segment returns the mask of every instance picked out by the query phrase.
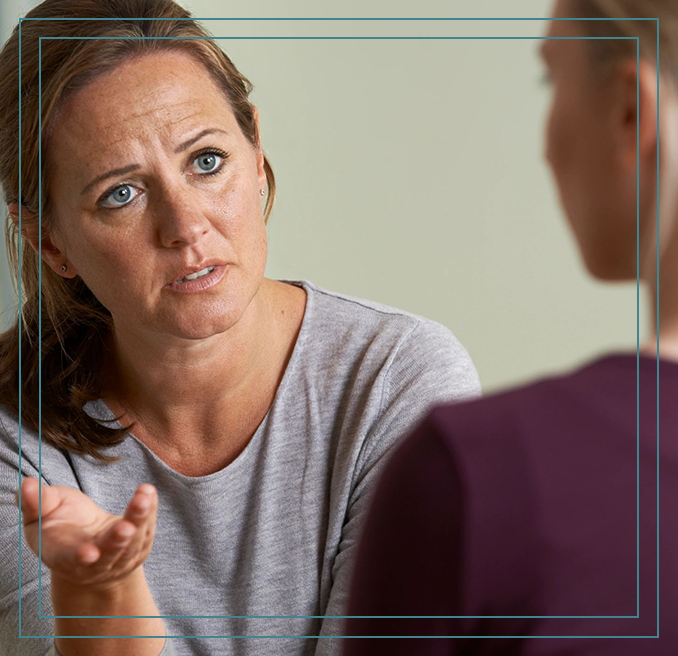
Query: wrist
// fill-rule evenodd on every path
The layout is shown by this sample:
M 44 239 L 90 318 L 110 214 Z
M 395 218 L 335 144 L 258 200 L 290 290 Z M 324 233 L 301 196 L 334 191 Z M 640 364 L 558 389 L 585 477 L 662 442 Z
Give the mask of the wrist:
M 122 579 L 102 585 L 78 585 L 64 579 L 57 578 L 52 584 L 52 596 L 55 619 L 54 626 L 55 645 L 64 656 L 121 656 L 148 656 L 160 654 L 165 644 L 165 627 L 145 577 L 144 569 L 140 566 Z M 87 637 L 87 640 L 72 640 L 71 637 Z
M 52 574 L 51 581 L 52 598 L 55 606 L 64 604 L 69 606 L 78 605 L 90 605 L 97 602 L 107 605 L 115 605 L 132 599 L 148 587 L 142 565 L 121 578 L 110 581 L 82 584 L 71 581 L 58 575 Z

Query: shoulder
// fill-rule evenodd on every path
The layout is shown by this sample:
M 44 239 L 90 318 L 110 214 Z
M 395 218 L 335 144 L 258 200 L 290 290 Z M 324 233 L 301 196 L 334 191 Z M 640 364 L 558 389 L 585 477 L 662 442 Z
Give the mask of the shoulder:
M 559 373 L 541 376 L 518 385 L 499 390 L 480 398 L 467 399 L 458 403 L 442 403 L 433 408 L 407 446 L 408 463 L 416 462 L 418 453 L 427 451 L 433 441 L 447 452 L 448 457 L 465 481 L 466 490 L 483 499 L 500 498 L 508 488 L 516 495 L 521 494 L 525 503 L 536 480 L 549 484 L 544 479 L 575 455 L 580 456 L 590 448 L 593 440 L 603 449 L 607 448 L 605 434 L 615 434 L 615 444 L 619 446 L 624 425 L 632 429 L 636 424 L 622 419 L 623 408 L 609 383 L 611 374 L 618 374 L 602 359 Z M 599 385 L 604 380 L 609 381 L 607 391 Z
M 546 433 L 554 433 L 562 429 L 567 431 L 574 425 L 585 421 L 588 413 L 599 413 L 602 406 L 607 403 L 606 413 L 614 406 L 615 388 L 628 383 L 614 368 L 614 363 L 607 358 L 600 358 L 558 373 L 543 375 L 514 386 L 505 387 L 484 396 L 458 404 L 440 405 L 429 417 L 429 427 L 450 441 L 468 438 L 472 444 L 480 436 L 485 443 L 538 439 Z
M 362 354 L 369 350 L 371 359 L 383 357 L 382 365 L 393 369 L 393 373 L 414 375 L 426 371 L 432 376 L 437 372 L 443 376 L 465 381 L 469 397 L 480 393 L 480 384 L 476 370 L 467 351 L 452 331 L 441 324 L 418 315 L 380 303 L 323 289 L 303 280 L 308 297 L 309 332 L 315 337 L 324 337 L 323 342 L 332 350 L 341 350 L 344 357 L 351 351 Z
M 62 484 L 77 487 L 77 483 L 65 452 L 42 440 L 40 434 L 35 430 L 19 420 L 18 416 L 6 405 L 0 403 L 0 483 L 3 488 L 16 482 L 19 470 L 25 476 L 37 476 L 41 474 L 43 479 L 49 484 Z
M 369 470 L 397 442 L 411 430 L 431 408 L 441 403 L 455 402 L 479 396 L 481 391 L 478 375 L 468 352 L 450 329 L 434 321 L 387 305 L 318 288 L 307 282 L 303 282 L 308 294 L 306 323 L 299 360 L 316 392 L 323 400 L 325 407 L 333 407 L 342 413 L 342 426 L 352 454 L 356 448 L 360 451 L 355 470 L 362 472 Z
M 28 446 L 33 440 L 32 431 L 21 424 L 17 415 L 5 404 L 0 404 L 0 459 L 4 461 L 7 457 L 7 452 L 19 453 L 20 445 L 24 446 L 23 442 Z
M 419 317 L 407 312 L 387 305 L 361 298 L 325 289 L 305 280 L 297 282 L 307 291 L 307 314 L 312 317 L 316 329 L 325 328 L 338 332 L 360 325 L 365 332 L 386 328 L 403 331 L 410 329 Z
M 568 554 L 585 543 L 605 544 L 604 531 L 623 516 L 612 513 L 611 508 L 632 508 L 636 493 L 636 397 L 623 391 L 635 384 L 634 364 L 603 359 L 463 403 L 441 405 L 433 409 L 406 440 L 397 447 L 383 477 L 389 487 L 381 492 L 385 509 L 399 486 L 409 485 L 409 494 L 424 512 L 435 503 L 437 495 L 451 496 L 444 484 L 428 485 L 432 477 L 455 483 L 461 508 L 466 553 L 471 554 L 465 565 L 466 575 L 491 600 L 508 589 L 519 590 L 526 584 L 524 562 L 543 563 L 544 534 L 552 551 L 565 544 L 556 542 L 566 535 Z M 595 518 L 582 524 L 577 517 Z M 635 515 L 628 525 L 635 530 Z

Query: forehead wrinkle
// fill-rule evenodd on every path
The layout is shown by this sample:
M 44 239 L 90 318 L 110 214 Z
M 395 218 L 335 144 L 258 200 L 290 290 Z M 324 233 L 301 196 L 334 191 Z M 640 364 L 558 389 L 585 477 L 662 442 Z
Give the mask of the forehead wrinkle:
M 75 140 L 65 139 L 64 146 L 76 146 L 77 162 L 98 168 L 110 168 L 140 161 L 144 147 L 151 144 L 169 151 L 191 131 L 215 122 L 228 129 L 232 121 L 227 114 L 228 102 L 216 87 L 211 86 L 209 91 L 200 84 L 200 95 L 196 96 L 197 90 L 195 80 L 187 80 L 177 70 L 166 83 L 157 84 L 157 77 L 145 90 L 140 84 L 150 79 L 148 73 L 138 77 L 139 85 L 131 89 L 131 93 L 122 97 L 111 92 L 109 80 L 103 80 L 100 85 L 94 87 L 95 95 L 88 95 L 84 89 L 72 99 L 66 125 L 72 136 L 78 135 Z M 191 62 L 192 68 L 204 74 L 203 70 Z M 177 77 L 185 83 L 176 85 Z M 70 147 L 72 156 L 76 154 Z
M 144 151 L 149 151 L 153 153 L 153 158 L 163 151 L 171 153 L 179 141 L 190 132 L 196 132 L 189 127 L 186 131 L 176 128 L 189 120 L 195 128 L 206 125 L 205 119 L 196 122 L 196 117 L 200 117 L 202 113 L 198 111 L 184 117 L 177 121 L 170 121 L 165 124 L 154 129 L 145 129 L 140 133 L 131 135 L 127 134 L 109 139 L 97 147 L 98 152 L 103 154 L 103 159 L 109 162 L 108 167 L 102 163 L 101 169 L 108 169 L 133 163 L 143 162 L 145 158 Z M 102 133 L 109 135 L 120 135 L 119 130 L 109 130 Z M 91 162 L 98 160 L 94 153 L 87 159 Z M 172 138 L 175 132 L 177 137 Z
M 173 134 L 179 132 L 178 127 L 188 122 L 195 122 L 196 126 L 202 123 L 194 119 L 202 116 L 202 112 L 196 111 L 181 117 L 176 117 L 169 107 L 159 107 L 132 115 L 127 119 L 128 128 L 121 133 L 121 127 L 118 121 L 105 123 L 98 134 L 117 135 L 102 145 L 107 148 L 126 142 L 149 141 L 155 135 L 161 135 L 161 141 L 170 142 Z M 155 113 L 159 116 L 157 121 L 146 124 L 144 120 L 150 113 Z M 167 143 L 167 149 L 170 149 L 171 143 Z

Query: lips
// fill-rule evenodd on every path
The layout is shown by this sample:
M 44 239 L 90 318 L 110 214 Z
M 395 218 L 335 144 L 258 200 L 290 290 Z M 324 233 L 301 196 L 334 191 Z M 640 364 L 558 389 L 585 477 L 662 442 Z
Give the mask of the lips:
M 193 266 L 188 266 L 176 272 L 173 277 L 167 284 L 170 285 L 178 280 L 183 278 L 188 275 L 195 273 L 211 266 L 223 266 L 227 264 L 218 258 L 214 258 L 203 261 L 203 262 Z

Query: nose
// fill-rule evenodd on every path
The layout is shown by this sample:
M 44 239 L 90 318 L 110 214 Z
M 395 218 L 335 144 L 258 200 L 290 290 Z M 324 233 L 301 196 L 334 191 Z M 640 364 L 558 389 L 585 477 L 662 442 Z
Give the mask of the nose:
M 190 187 L 175 186 L 170 189 L 166 188 L 163 191 L 163 198 L 160 204 L 158 220 L 160 240 L 164 247 L 175 247 L 194 244 L 210 231 L 210 222 L 205 213 L 198 197 Z

